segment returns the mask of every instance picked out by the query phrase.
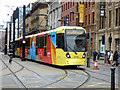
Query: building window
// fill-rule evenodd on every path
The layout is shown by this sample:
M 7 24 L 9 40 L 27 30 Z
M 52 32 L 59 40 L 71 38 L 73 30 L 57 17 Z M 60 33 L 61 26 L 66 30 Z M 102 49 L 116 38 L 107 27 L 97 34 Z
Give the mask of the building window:
M 94 23 L 94 19 L 95 15 L 94 17 L 94 12 L 92 12 L 92 17 L 93 15 L 92 20 L 93 25 Z
M 68 1 L 68 10 L 70 7 L 70 3 Z
M 89 25 L 90 23 L 90 13 L 89 15 Z
M 71 12 L 70 15 L 70 22 L 72 18 Z
M 89 2 L 89 8 L 91 5 L 90 0 Z
M 87 14 L 85 17 L 85 25 L 87 25 Z
M 105 18 L 103 16 L 102 21 L 102 29 L 105 28 Z
M 109 27 L 111 27 L 111 11 L 109 11 Z
M 119 15 L 118 13 L 119 17 L 119 27 L 120 25 L 120 7 L 119 10 Z
M 63 4 L 62 6 L 62 13 L 63 11 Z
M 118 9 L 116 9 L 116 26 L 118 26 L 118 19 L 119 21 L 118 16 Z
M 87 7 L 87 1 L 86 3 L 86 9 Z
M 72 0 L 70 3 L 70 9 L 72 6 Z
M 100 29 L 106 28 L 105 27 L 105 18 L 104 17 L 100 17 Z
M 95 4 L 95 0 L 93 0 L 92 6 L 93 5 Z
M 74 0 L 73 1 L 73 7 L 75 3 L 74 4 Z
M 66 4 L 66 11 L 67 9 L 67 2 Z

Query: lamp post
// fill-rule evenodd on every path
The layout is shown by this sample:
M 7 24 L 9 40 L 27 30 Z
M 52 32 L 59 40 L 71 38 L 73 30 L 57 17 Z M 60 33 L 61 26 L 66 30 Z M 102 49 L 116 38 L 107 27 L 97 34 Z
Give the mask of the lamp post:
M 112 39 L 111 32 L 110 34 L 109 40 L 110 44 L 110 50 L 111 52 L 111 47 Z
M 5 32 L 6 30 L 5 35 L 5 51 L 4 53 L 6 56 L 7 52 L 7 46 L 8 34 L 8 24 L 11 22 L 7 22 L 6 25 L 6 27 Z
M 22 48 L 23 51 L 22 56 L 22 61 L 25 61 L 25 42 L 26 44 L 25 39 L 25 17 L 26 13 L 25 15 L 26 9 L 25 11 L 26 8 L 24 4 L 23 7 L 23 35 Z

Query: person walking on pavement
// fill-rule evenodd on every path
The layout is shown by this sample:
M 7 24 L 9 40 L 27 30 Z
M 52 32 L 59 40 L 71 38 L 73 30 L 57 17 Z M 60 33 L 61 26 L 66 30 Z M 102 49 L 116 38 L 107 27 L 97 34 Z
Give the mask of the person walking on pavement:
M 111 65 L 113 61 L 113 51 L 111 51 L 110 58 L 109 60 L 110 62 Z
M 13 50 L 11 48 L 9 51 L 9 63 L 11 64 L 12 63 L 13 55 Z
M 97 53 L 95 49 L 94 48 L 93 55 L 93 61 L 97 60 L 96 59 Z
M 97 60 L 100 60 L 100 51 L 98 49 L 97 54 Z
M 120 48 L 118 51 L 118 64 L 120 64 Z
M 117 67 L 118 63 L 118 54 L 117 50 L 116 50 L 113 56 L 113 64 L 111 65 L 116 65 Z
M 104 65 L 108 65 L 108 53 L 106 49 L 105 54 L 105 58 L 106 64 Z

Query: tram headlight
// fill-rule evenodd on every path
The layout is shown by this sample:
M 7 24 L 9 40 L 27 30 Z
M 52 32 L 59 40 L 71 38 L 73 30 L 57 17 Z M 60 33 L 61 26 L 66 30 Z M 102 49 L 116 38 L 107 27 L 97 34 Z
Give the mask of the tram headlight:
M 71 58 L 69 53 L 66 53 L 66 57 L 69 58 Z
M 85 52 L 82 57 L 83 58 L 87 57 L 86 56 Z

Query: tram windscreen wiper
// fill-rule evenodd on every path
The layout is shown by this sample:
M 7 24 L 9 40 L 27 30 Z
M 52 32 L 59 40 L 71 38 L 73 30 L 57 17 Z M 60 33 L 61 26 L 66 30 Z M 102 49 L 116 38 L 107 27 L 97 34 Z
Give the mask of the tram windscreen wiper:
M 67 45 L 68 48 L 71 49 L 77 56 L 77 54 L 71 47 Z

